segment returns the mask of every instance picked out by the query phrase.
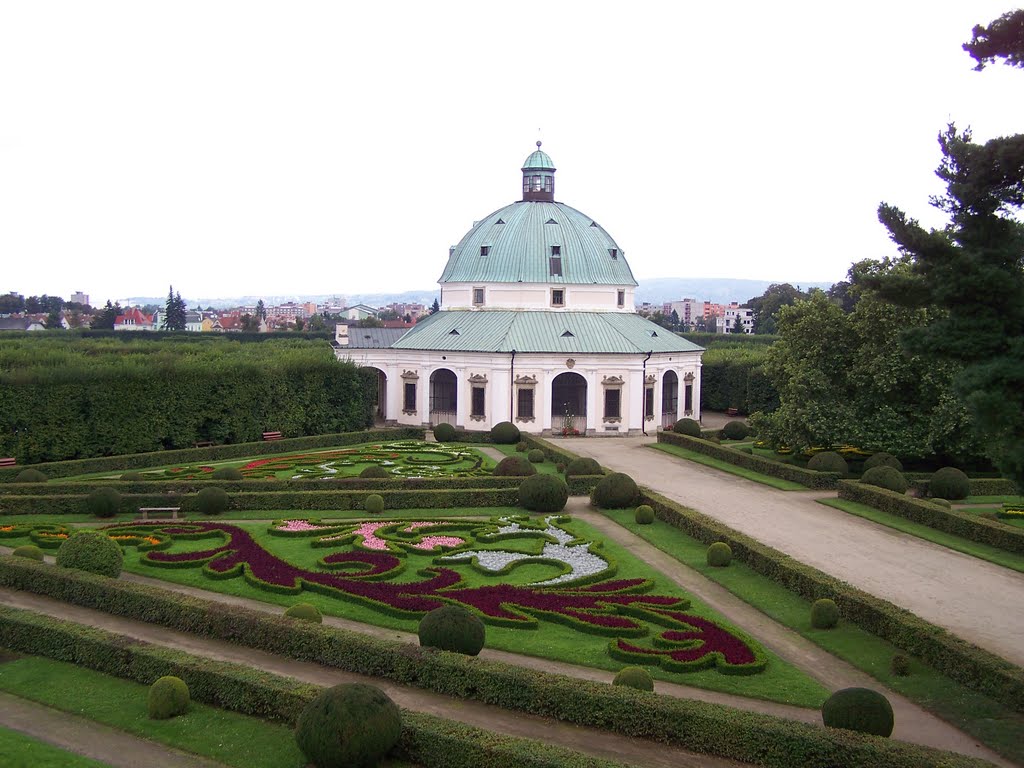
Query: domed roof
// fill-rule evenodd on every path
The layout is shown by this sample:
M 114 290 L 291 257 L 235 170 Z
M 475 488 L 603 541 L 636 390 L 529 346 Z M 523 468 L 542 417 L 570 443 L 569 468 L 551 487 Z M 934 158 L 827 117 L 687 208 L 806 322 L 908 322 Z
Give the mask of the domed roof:
M 533 170 L 556 170 L 552 160 L 549 155 L 541 150 L 541 142 L 537 141 L 537 149 L 528 156 L 522 167 L 522 171 Z
M 519 201 L 501 208 L 475 224 L 452 251 L 439 282 L 514 283 L 637 285 L 620 248 L 611 236 L 588 216 L 564 203 L 541 201 Z M 557 246 L 561 260 L 561 275 L 552 275 L 550 261 L 553 246 Z

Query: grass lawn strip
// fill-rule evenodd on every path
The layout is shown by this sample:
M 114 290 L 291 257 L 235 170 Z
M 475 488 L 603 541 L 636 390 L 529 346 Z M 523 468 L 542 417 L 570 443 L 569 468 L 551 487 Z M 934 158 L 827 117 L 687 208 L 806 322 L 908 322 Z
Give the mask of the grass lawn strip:
M 911 658 L 911 674 L 905 678 L 892 674 L 890 667 L 892 657 L 902 651 L 886 641 L 844 620 L 833 630 L 814 629 L 810 624 L 810 603 L 773 581 L 735 560 L 726 568 L 712 568 L 706 564 L 706 545 L 688 536 L 678 529 L 659 520 L 649 525 L 636 525 L 632 510 L 613 510 L 604 513 L 621 525 L 679 561 L 717 583 L 773 619 L 873 677 L 887 687 L 901 694 L 977 739 L 1008 759 L 1024 764 L 1024 716 L 981 694 L 962 686 L 916 659 Z
M 994 496 L 970 496 L 960 502 L 953 502 L 955 507 L 961 507 L 961 505 L 987 505 L 1018 504 L 1024 504 L 1024 496 L 1007 495 L 1003 496 L 996 495 Z
M 664 443 L 655 443 L 647 447 L 657 450 L 737 476 L 760 483 L 785 491 L 806 491 L 807 487 L 794 482 L 773 477 L 751 470 L 699 453 L 677 446 Z
M 841 510 L 962 553 L 1024 573 L 1024 556 L 959 537 L 856 502 L 840 499 L 818 499 L 818 503 Z
M 3 757 L 4 768 L 111 768 L 108 764 L 66 751 L 60 748 L 7 728 L 0 727 L 0 753 Z

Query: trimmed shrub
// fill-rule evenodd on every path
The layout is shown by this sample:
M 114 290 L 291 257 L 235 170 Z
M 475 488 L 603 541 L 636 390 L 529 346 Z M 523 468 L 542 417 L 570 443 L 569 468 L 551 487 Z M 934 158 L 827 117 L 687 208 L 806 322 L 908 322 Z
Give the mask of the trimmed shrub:
M 498 444 L 506 444 L 511 445 L 520 442 L 520 429 L 510 422 L 505 421 L 494 425 L 491 430 L 490 434 L 492 441 Z
M 899 472 L 903 472 L 903 465 L 896 456 L 886 452 L 878 452 L 873 454 L 864 461 L 863 468 L 864 471 L 880 466 L 888 466 L 893 468 Z
M 928 500 L 934 504 L 948 510 L 952 510 L 952 503 L 948 500 L 944 498 L 932 498 Z
M 591 503 L 600 509 L 621 509 L 634 506 L 639 493 L 638 485 L 631 477 L 623 473 L 612 473 L 603 477 L 594 488 L 591 495 Z
M 229 505 L 229 497 L 227 493 L 224 489 L 217 487 L 202 488 L 196 495 L 196 507 L 199 512 L 205 515 L 215 515 L 219 514 L 227 509 Z
M 144 478 L 141 472 L 126 472 L 120 475 L 120 480 L 127 482 L 135 482 L 140 481 Z
M 189 710 L 190 702 L 190 695 L 188 687 L 182 679 L 174 676 L 163 676 L 154 682 L 150 687 L 147 699 L 147 707 L 149 719 L 168 719 L 185 713 Z
M 42 549 L 35 545 L 23 545 L 14 549 L 12 553 L 14 556 L 32 559 L 40 562 L 44 560 L 44 553 Z
M 845 459 L 838 453 L 831 451 L 822 451 L 812 456 L 807 464 L 807 468 L 814 471 L 831 472 L 837 473 L 845 478 L 849 473 L 849 468 Z
M 561 474 L 565 474 L 566 470 L 566 464 L 562 462 L 556 463 L 556 471 Z
M 903 654 L 897 653 L 892 658 L 890 665 L 890 669 L 893 674 L 897 676 L 904 677 L 910 675 L 910 658 Z
M 521 441 L 516 444 L 515 450 L 518 452 L 527 452 L 529 448 L 528 444 L 524 441 Z
M 536 469 L 530 462 L 523 458 L 518 456 L 510 456 L 501 460 L 496 466 L 492 472 L 494 476 L 528 477 L 537 473 Z
M 562 478 L 556 475 L 544 474 L 537 474 L 524 479 L 520 485 L 518 497 L 519 505 L 530 511 L 539 512 L 558 512 L 564 509 L 569 495 L 568 486 Z
M 418 631 L 420 645 L 476 657 L 484 646 L 485 638 L 485 626 L 478 617 L 462 606 L 453 604 L 442 606 L 429 612 L 420 620 Z
M 725 424 L 721 431 L 722 438 L 730 440 L 741 440 L 746 438 L 750 432 L 749 426 L 743 420 L 732 420 Z
M 364 501 L 364 507 L 365 511 L 375 514 L 379 514 L 383 512 L 385 507 L 383 497 L 378 494 L 369 494 Z
M 389 471 L 378 465 L 370 465 L 362 470 L 359 475 L 360 478 L 365 479 L 386 479 L 394 477 Z
M 708 547 L 706 555 L 706 560 L 708 565 L 714 567 L 726 567 L 730 564 L 732 557 L 732 551 L 730 546 L 724 542 L 715 542 Z
M 639 505 L 636 509 L 634 515 L 635 522 L 638 524 L 645 525 L 653 523 L 655 517 L 654 514 L 653 508 L 648 505 Z
M 839 611 L 838 607 L 834 601 L 826 598 L 816 600 L 812 605 L 811 610 L 811 626 L 818 629 L 831 629 L 838 625 L 839 617 Z
M 378 688 L 361 683 L 336 685 L 323 691 L 305 706 L 297 721 L 295 735 L 298 747 L 308 761 L 318 768 L 368 768 L 378 765 L 381 760 L 398 742 L 402 729 L 400 709 Z
M 34 483 L 47 482 L 47 476 L 37 469 L 30 469 L 23 469 L 15 478 L 14 482 L 19 483 Z
M 73 534 L 61 544 L 56 553 L 56 562 L 58 566 L 77 569 L 115 578 L 120 574 L 123 563 L 123 552 L 118 544 L 103 533 L 92 531 L 80 531 Z
M 543 463 L 545 459 L 544 451 L 540 449 L 534 449 L 529 451 L 528 456 L 528 460 L 532 463 Z
M 968 476 L 960 470 L 954 467 L 944 467 L 934 473 L 928 483 L 928 491 L 930 496 L 941 499 L 950 500 L 958 500 L 966 498 L 970 491 L 970 484 Z
M 642 667 L 636 666 L 629 666 L 622 669 L 616 674 L 613 680 L 613 685 L 629 687 L 639 690 L 650 691 L 654 691 L 654 683 L 653 679 L 647 670 Z
M 321 624 L 323 620 L 320 611 L 314 606 L 308 603 L 298 603 L 288 608 L 284 613 L 285 616 L 296 619 Z
M 214 470 L 211 476 L 214 479 L 220 480 L 237 481 L 245 479 L 242 473 L 237 467 L 221 467 Z
M 86 507 L 89 513 L 101 518 L 110 518 L 117 514 L 120 508 L 121 502 L 121 494 L 115 489 L 111 487 L 100 487 L 93 490 L 89 493 L 86 499 Z
M 675 433 L 700 438 L 702 433 L 700 424 L 695 419 L 685 418 L 677 421 L 672 428 Z
M 455 442 L 457 435 L 457 431 L 453 425 L 446 423 L 441 423 L 433 428 L 433 432 L 434 438 L 439 442 L 444 443 Z
M 603 474 L 600 464 L 595 459 L 587 457 L 580 457 L 571 460 L 566 466 L 565 473 L 567 477 L 575 475 L 599 475 Z
M 878 466 L 864 472 L 861 478 L 862 483 L 879 487 L 902 494 L 905 493 L 908 487 L 908 483 L 902 474 L 894 468 L 889 466 Z
M 825 726 L 844 729 L 886 737 L 891 735 L 894 725 L 894 717 L 891 705 L 883 695 L 873 690 L 855 687 L 840 690 L 831 695 L 822 706 L 822 718 Z

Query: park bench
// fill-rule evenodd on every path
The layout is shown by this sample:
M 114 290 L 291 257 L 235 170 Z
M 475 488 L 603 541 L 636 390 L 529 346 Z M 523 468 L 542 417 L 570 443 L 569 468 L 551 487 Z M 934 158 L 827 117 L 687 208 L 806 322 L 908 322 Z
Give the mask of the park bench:
M 725 413 L 729 416 L 737 416 L 739 413 L 737 408 L 727 408 Z
M 0 458 L 0 467 L 8 467 L 16 465 L 16 459 L 12 457 L 6 457 L 4 458 Z
M 266 441 L 278 440 L 282 439 L 282 433 L 279 431 L 270 431 L 262 433 L 262 437 L 265 442 Z
M 200 441 L 195 443 L 194 444 L 194 448 L 201 448 L 212 447 L 215 443 L 212 441 Z
M 153 513 L 157 515 L 153 520 L 178 520 L 178 514 L 181 507 L 150 507 L 139 509 L 140 517 L 138 518 L 142 521 L 150 521 L 149 514 Z M 166 513 L 170 513 L 170 518 L 166 517 Z

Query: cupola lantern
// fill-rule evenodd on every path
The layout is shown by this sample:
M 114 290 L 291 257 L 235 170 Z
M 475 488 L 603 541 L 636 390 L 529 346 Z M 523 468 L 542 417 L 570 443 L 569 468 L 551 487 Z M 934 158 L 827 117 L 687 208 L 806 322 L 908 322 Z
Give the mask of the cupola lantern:
M 549 155 L 541 150 L 542 142 L 536 141 L 537 150 L 530 154 L 522 166 L 523 178 L 523 201 L 554 201 L 554 174 L 556 169 Z

